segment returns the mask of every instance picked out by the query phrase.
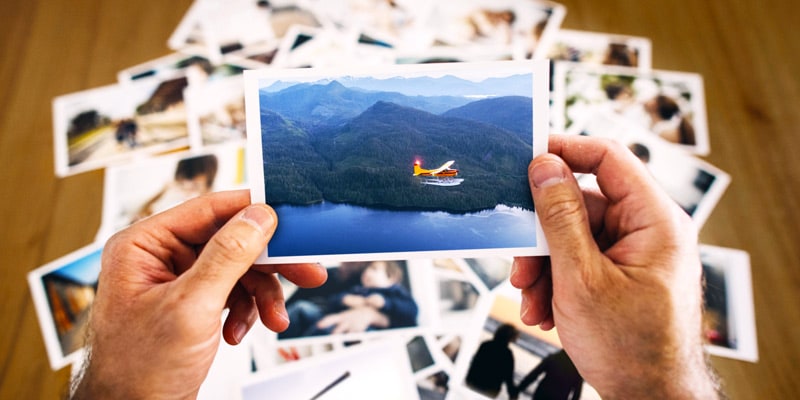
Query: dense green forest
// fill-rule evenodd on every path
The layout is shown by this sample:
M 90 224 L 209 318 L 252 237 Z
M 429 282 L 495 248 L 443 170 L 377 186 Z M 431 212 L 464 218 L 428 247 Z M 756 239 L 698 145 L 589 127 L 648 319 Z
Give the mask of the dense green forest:
M 262 107 L 261 115 L 264 155 L 265 189 L 268 202 L 272 204 L 308 204 L 324 201 L 393 209 L 438 210 L 460 213 L 491 209 L 500 204 L 533 209 L 527 181 L 527 165 L 532 156 L 532 148 L 517 133 L 477 120 L 446 116 L 379 100 L 359 115 L 345 122 L 319 119 L 314 123 L 314 129 L 307 129 L 308 121 L 294 121 Z M 449 160 L 455 160 L 453 167 L 459 169 L 459 176 L 464 180 L 459 186 L 442 186 L 424 185 L 413 174 L 413 162 L 421 159 L 424 168 L 435 168 Z

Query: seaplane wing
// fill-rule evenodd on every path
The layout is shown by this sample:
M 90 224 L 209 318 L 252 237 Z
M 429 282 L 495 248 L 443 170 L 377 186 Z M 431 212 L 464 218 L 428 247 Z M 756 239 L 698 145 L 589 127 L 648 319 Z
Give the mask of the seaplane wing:
M 435 175 L 449 168 L 454 162 L 454 160 L 452 160 L 443 164 L 443 165 L 438 168 L 429 171 L 433 175 Z

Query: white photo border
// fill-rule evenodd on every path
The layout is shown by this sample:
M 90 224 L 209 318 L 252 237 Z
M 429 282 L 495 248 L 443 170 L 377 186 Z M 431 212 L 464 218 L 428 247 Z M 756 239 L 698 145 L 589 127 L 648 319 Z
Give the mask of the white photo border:
M 523 70 L 527 68 L 533 75 L 533 127 L 532 158 L 547 152 L 547 142 L 549 134 L 549 93 L 548 88 L 549 60 L 526 60 L 524 61 L 505 61 L 470 63 L 456 63 L 413 65 L 398 65 L 361 68 L 342 68 L 320 69 L 314 68 L 249 70 L 244 72 L 246 113 L 247 117 L 247 159 L 251 185 L 251 202 L 256 203 L 264 203 L 266 199 L 265 195 L 263 161 L 259 90 L 259 79 L 267 78 L 314 80 L 342 76 L 370 76 L 377 77 L 413 74 L 419 76 L 480 71 L 490 71 L 500 68 Z M 550 252 L 537 216 L 534 212 L 536 237 L 536 246 L 532 247 L 402 252 L 291 256 L 269 257 L 266 249 L 255 262 L 266 264 L 308 262 L 331 263 L 345 261 L 368 261 L 425 258 L 473 258 L 514 255 L 523 256 L 546 255 Z

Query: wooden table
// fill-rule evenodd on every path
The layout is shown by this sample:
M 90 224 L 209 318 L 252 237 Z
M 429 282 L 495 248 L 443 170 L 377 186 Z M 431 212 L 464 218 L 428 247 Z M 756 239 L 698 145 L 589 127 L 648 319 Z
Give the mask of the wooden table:
M 657 6 L 634 0 L 564 0 L 568 13 L 562 27 L 651 37 L 655 69 L 700 72 L 705 80 L 712 153 L 705 159 L 733 175 L 733 182 L 701 232 L 702 243 L 745 249 L 751 254 L 760 361 L 756 364 L 714 357 L 713 362 L 733 399 L 794 398 L 800 391 L 795 369 L 800 362 L 800 208 L 797 200 L 800 194 L 800 74 L 800 38 L 796 26 L 800 3 L 794 0 L 738 1 L 721 0 L 665 2 Z M 69 368 L 54 372 L 50 369 L 25 276 L 28 271 L 92 242 L 100 223 L 103 176 L 101 170 L 58 180 L 54 174 L 51 98 L 58 95 L 113 83 L 119 70 L 169 53 L 165 42 L 189 5 L 191 0 L 161 1 L 83 0 L 5 1 L 0 14 L 0 157 L 2 161 L 0 205 L 0 274 L 0 399 L 52 399 L 62 394 L 69 377 Z

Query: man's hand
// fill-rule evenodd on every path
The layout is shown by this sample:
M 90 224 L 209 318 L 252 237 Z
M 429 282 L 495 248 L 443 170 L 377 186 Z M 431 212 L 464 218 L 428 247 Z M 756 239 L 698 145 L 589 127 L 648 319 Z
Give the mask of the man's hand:
M 557 326 L 562 344 L 582 375 L 605 398 L 716 398 L 715 382 L 705 363 L 701 339 L 702 288 L 696 229 L 689 217 L 660 190 L 640 162 L 625 148 L 613 142 L 576 136 L 550 136 L 550 154 L 537 157 L 529 166 L 530 184 L 537 212 L 550 248 L 551 256 L 516 258 L 512 269 L 511 283 L 522 290 L 521 318 L 529 325 L 540 324 L 544 330 Z M 581 191 L 572 172 L 595 173 L 601 191 Z
M 289 324 L 277 272 L 301 287 L 317 287 L 325 281 L 327 274 L 323 267 L 313 264 L 252 266 L 274 233 L 277 223 L 275 212 L 266 205 L 250 205 L 247 190 L 212 194 L 191 200 L 177 207 L 139 222 L 110 238 L 104 249 L 96 299 L 93 304 L 90 325 L 90 361 L 74 398 L 154 398 L 171 399 L 194 398 L 209 369 L 218 347 L 221 332 L 228 344 L 237 344 L 258 318 L 270 329 L 282 332 Z M 223 327 L 220 316 L 226 307 L 231 308 Z

